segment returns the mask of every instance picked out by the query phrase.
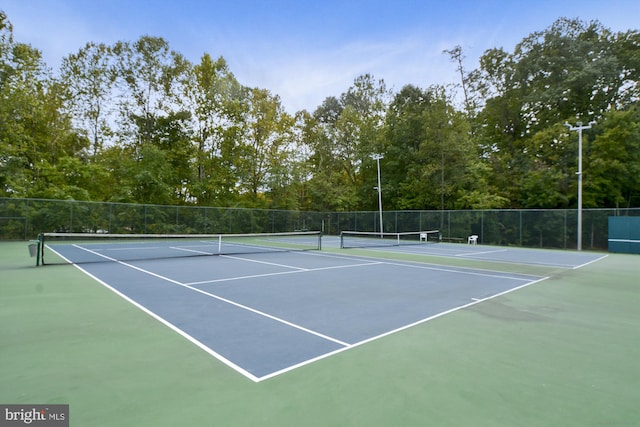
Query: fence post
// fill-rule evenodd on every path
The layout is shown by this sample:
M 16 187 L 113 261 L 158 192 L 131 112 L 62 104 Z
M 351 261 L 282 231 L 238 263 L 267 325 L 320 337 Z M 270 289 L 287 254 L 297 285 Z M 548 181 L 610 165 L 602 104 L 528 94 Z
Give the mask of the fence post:
M 522 241 L 523 243 L 522 236 L 522 214 L 523 214 L 522 210 L 519 210 L 519 246 L 522 246 Z
M 29 219 L 30 218 L 29 211 L 29 199 L 27 199 L 26 202 L 26 210 L 24 214 L 25 220 L 24 240 L 27 240 L 28 233 Z
M 564 209 L 564 221 L 563 228 L 564 226 L 563 233 L 563 249 L 566 249 L 567 247 L 567 209 Z
M 73 201 L 69 201 L 69 231 L 74 231 L 73 228 Z

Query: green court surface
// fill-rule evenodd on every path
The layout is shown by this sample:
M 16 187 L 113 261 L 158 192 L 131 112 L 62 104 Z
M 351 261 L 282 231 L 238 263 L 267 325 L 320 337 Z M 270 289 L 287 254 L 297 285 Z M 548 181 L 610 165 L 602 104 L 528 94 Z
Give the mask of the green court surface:
M 615 254 L 577 269 L 558 269 L 432 257 L 427 262 L 545 275 L 548 279 L 342 352 L 262 382 L 253 383 L 76 268 L 65 265 L 35 267 L 24 242 L 0 243 L 0 404 L 69 404 L 71 426 L 264 426 L 268 427 L 307 426 L 635 426 L 640 425 L 640 257 Z

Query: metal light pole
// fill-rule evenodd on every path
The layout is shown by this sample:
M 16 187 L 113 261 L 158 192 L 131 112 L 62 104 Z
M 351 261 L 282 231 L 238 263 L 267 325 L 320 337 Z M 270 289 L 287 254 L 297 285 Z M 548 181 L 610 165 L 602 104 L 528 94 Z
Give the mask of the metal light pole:
M 378 192 L 379 215 L 380 221 L 380 237 L 383 237 L 383 219 L 382 215 L 383 211 L 382 207 L 381 188 L 380 162 L 380 159 L 384 158 L 384 156 L 380 154 L 371 154 L 371 158 L 377 161 L 377 178 L 378 184 L 375 188 Z
M 578 151 L 579 151 L 578 170 L 577 174 L 578 176 L 578 214 L 577 247 L 578 252 L 582 250 L 582 130 L 591 128 L 596 122 L 591 120 L 588 125 L 583 126 L 582 122 L 578 121 L 575 127 L 567 123 L 563 124 L 571 131 L 577 131 L 579 144 Z

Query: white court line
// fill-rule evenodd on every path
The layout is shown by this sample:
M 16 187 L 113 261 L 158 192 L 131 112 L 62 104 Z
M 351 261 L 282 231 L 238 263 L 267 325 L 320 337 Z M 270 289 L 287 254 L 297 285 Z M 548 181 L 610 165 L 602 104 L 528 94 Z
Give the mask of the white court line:
M 350 345 L 349 344 L 334 338 L 310 329 L 285 320 L 253 308 L 214 294 L 188 285 L 183 284 L 182 286 L 186 288 L 229 304 L 253 313 L 267 318 L 313 335 L 344 346 Z
M 503 252 L 507 252 L 507 249 L 502 249 L 500 250 L 485 251 L 477 252 L 473 252 L 458 254 L 454 256 L 459 257 L 471 256 L 489 254 Z
M 603 255 L 603 256 L 580 265 L 572 267 L 574 268 L 572 269 L 578 269 L 596 262 L 608 257 L 608 255 Z
M 502 278 L 521 281 L 527 281 L 541 276 L 527 275 L 523 274 L 522 276 L 528 276 L 526 277 L 517 277 L 506 275 L 509 273 L 504 273 L 494 272 L 493 274 L 471 270 L 460 269 L 456 269 L 440 267 L 427 266 L 416 264 L 410 264 L 391 262 L 384 262 L 384 264 L 413 268 L 453 273 L 467 275 L 486 277 Z
M 105 256 L 89 249 L 74 245 L 78 248 L 113 261 L 119 264 L 133 269 L 138 271 L 180 286 L 210 297 L 242 309 L 286 325 L 288 326 L 343 346 L 348 346 L 349 344 L 329 336 L 269 314 L 253 308 L 214 294 L 177 281 L 141 268 L 134 265 Z M 190 336 L 190 335 L 183 331 L 184 334 Z M 198 340 L 192 337 L 194 341 Z
M 126 295 L 86 270 L 77 264 L 72 263 L 70 260 L 63 256 L 54 249 L 49 247 L 50 250 L 99 283 L 145 313 L 158 321 L 183 337 L 195 345 L 220 361 L 232 369 L 257 383 L 260 379 L 248 371 L 218 353 L 203 343 L 168 321 Z M 87 250 L 80 246 L 76 246 L 80 249 Z M 100 253 L 95 255 L 103 256 Z M 109 260 L 110 258 L 105 256 Z
M 227 255 L 222 254 L 218 256 L 233 259 L 243 260 L 245 261 L 263 264 L 275 266 L 297 270 L 301 270 L 303 271 L 307 269 L 294 266 L 269 262 L 238 257 L 237 256 Z M 205 255 L 219 255 L 215 252 L 210 252 L 192 249 L 180 247 L 170 247 L 170 249 Z
M 239 373 L 257 383 L 317 361 L 413 327 L 451 313 L 500 296 L 547 279 L 548 277 L 540 278 L 485 298 L 479 299 L 473 298 L 471 302 L 442 312 L 352 344 L 347 343 L 292 323 L 252 308 L 191 286 L 109 257 L 83 247 L 74 245 L 78 248 L 122 265 L 191 290 L 271 319 L 343 346 L 342 348 L 326 353 L 261 377 L 257 377 L 229 360 L 171 323 L 125 295 L 116 289 L 99 279 L 76 264 L 74 266 L 132 304 L 178 333 L 182 336 Z M 311 271 L 340 268 L 346 268 L 382 264 L 386 264 L 429 269 L 456 273 L 485 275 L 491 277 L 510 278 L 516 280 L 526 280 L 522 278 L 485 274 L 399 263 L 378 261 L 344 266 L 336 266 L 305 270 Z M 355 259 L 367 257 L 340 257 L 346 259 Z M 282 274 L 299 273 L 303 271 L 290 271 Z
M 190 252 L 205 255 L 215 255 L 215 253 L 213 252 L 204 251 L 186 248 L 187 247 L 179 247 L 171 246 L 170 249 L 173 249 L 181 251 Z
M 457 273 L 483 276 L 487 277 L 508 278 L 512 278 L 516 280 L 527 280 L 540 277 L 539 275 L 529 274 L 521 274 L 527 278 L 522 277 L 518 278 L 507 276 L 502 272 L 493 270 L 477 268 L 461 267 L 454 267 L 446 268 L 443 266 L 435 267 L 436 264 L 430 264 L 418 261 L 412 261 L 394 262 L 382 257 L 383 261 L 373 262 L 372 260 L 372 264 L 385 264 L 417 268 L 427 269 L 431 270 Z M 364 260 L 368 259 L 375 260 L 379 260 L 382 258 L 362 255 L 352 255 L 344 256 L 340 255 L 320 254 L 315 253 L 307 255 L 353 260 Z
M 207 280 L 203 281 L 189 282 L 184 283 L 185 286 L 192 286 L 206 284 L 211 283 L 215 283 L 240 280 L 274 276 L 300 273 L 304 270 L 289 270 L 291 271 L 278 272 L 268 273 L 264 273 L 252 275 L 240 276 L 236 276 L 225 278 Z
M 74 243 L 72 246 L 85 251 L 106 259 L 113 262 L 126 266 L 144 273 L 181 286 L 185 286 L 181 282 L 162 276 L 135 266 L 113 258 L 107 256 L 103 254 L 97 253 L 96 251 L 80 246 Z
M 484 277 L 493 277 L 520 280 L 529 280 L 538 279 L 542 277 L 534 274 L 523 274 L 519 277 L 504 276 L 509 273 L 479 268 L 461 267 L 452 267 L 448 268 L 442 267 L 434 267 L 434 264 L 430 264 L 418 261 L 413 261 L 393 262 L 383 257 L 383 261 L 373 261 L 371 263 L 395 265 L 403 267 L 407 267 L 420 268 L 428 270 L 441 271 L 453 273 L 476 275 Z M 380 257 L 361 255 L 336 255 L 313 253 L 309 253 L 306 255 L 353 260 L 380 260 Z M 450 258 L 452 257 L 446 256 L 440 258 Z
M 507 294 L 523 288 L 548 279 L 550 277 L 545 277 L 507 290 L 481 299 L 475 299 L 471 302 L 436 314 L 392 330 L 347 346 L 319 356 L 270 374 L 260 377 L 257 382 L 266 380 L 300 367 L 351 349 L 408 329 L 446 315 Z
M 398 246 L 391 250 L 380 248 L 360 248 L 358 249 L 374 252 L 379 252 L 387 254 L 403 254 L 420 255 L 441 258 L 451 258 L 459 257 L 463 256 L 456 253 L 459 250 L 439 249 L 433 251 L 417 250 L 411 250 L 407 248 L 416 247 L 416 245 L 410 246 Z M 582 267 L 571 264 L 548 263 L 544 261 L 520 261 L 505 259 L 478 258 L 476 259 L 472 258 L 473 253 L 465 254 L 466 258 L 487 263 L 500 264 L 510 264 L 520 266 L 549 267 L 557 268 L 572 269 Z M 527 250 L 532 248 L 511 248 L 502 250 L 509 253 L 512 250 Z M 535 251 L 536 249 L 531 249 Z
M 307 271 L 309 269 L 299 267 L 282 264 L 264 261 L 251 259 L 249 258 L 243 258 L 238 256 L 224 255 L 220 255 L 221 257 L 226 258 L 240 260 L 249 262 L 262 264 L 286 268 L 303 271 Z
M 185 283 L 185 285 L 190 285 L 188 286 L 231 281 L 245 279 L 259 278 L 264 277 L 307 272 L 311 272 L 325 270 L 359 267 L 380 264 L 384 264 L 381 262 L 366 262 L 366 263 L 337 266 L 322 267 L 309 269 L 303 269 L 291 271 L 258 274 L 243 276 L 236 276 L 228 278 L 214 279 L 203 281 Z
M 607 257 L 609 255 L 604 255 L 596 259 L 592 260 L 580 265 L 575 266 L 570 264 L 550 264 L 538 262 L 523 263 L 526 265 L 540 265 L 552 267 L 563 268 L 577 269 L 598 261 Z M 499 252 L 507 252 L 509 249 L 504 249 L 500 250 L 469 253 L 456 255 L 456 256 L 461 257 L 467 257 L 472 258 L 477 255 L 488 254 Z

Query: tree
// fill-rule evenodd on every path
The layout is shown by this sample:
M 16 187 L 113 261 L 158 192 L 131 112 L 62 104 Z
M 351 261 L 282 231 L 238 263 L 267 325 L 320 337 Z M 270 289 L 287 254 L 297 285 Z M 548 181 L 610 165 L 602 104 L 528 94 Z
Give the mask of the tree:
M 390 95 L 384 80 L 375 80 L 372 75 L 366 74 L 355 79 L 353 84 L 341 98 L 344 106 L 343 112 L 338 123 L 338 129 L 344 129 L 337 141 L 343 152 L 344 166 L 357 204 L 365 209 L 374 209 L 378 206 L 376 197 L 371 197 L 374 189 L 377 185 L 377 162 L 372 159 L 372 154 L 384 154 L 384 147 L 382 138 L 385 116 Z M 386 197 L 383 184 L 383 197 Z M 353 147 L 348 147 L 352 140 Z
M 522 139 L 524 150 L 527 154 L 521 165 L 521 175 L 515 185 L 518 189 L 517 199 L 522 201 L 524 206 L 542 208 L 568 208 L 577 193 L 577 181 L 576 177 L 578 148 L 577 139 L 561 123 L 547 129 L 542 130 L 527 138 Z
M 189 64 L 179 53 L 170 50 L 168 43 L 163 38 L 144 36 L 132 44 L 119 42 L 113 47 L 113 51 L 117 58 L 118 86 L 120 98 L 120 132 L 119 139 L 121 143 L 140 146 L 150 141 L 158 118 L 164 116 L 181 109 L 181 95 L 184 91 L 182 85 L 184 81 Z
M 236 137 L 239 133 L 238 121 L 246 109 L 247 89 L 241 86 L 229 69 L 225 60 L 221 57 L 214 62 L 210 55 L 204 54 L 200 63 L 193 67 L 186 89 L 186 95 L 192 110 L 192 123 L 194 144 L 196 145 L 196 157 L 197 179 L 191 186 L 193 196 L 200 204 L 226 204 L 231 203 L 236 193 L 236 172 L 233 165 L 236 149 Z
M 640 110 L 636 107 L 623 111 L 612 111 L 606 114 L 603 121 L 594 127 L 595 137 L 592 144 L 587 145 L 587 160 L 585 165 L 584 202 L 585 207 L 605 207 L 628 208 L 640 205 Z
M 5 14 L 0 12 L 0 97 L 4 100 L 0 104 L 0 194 L 21 197 L 41 197 L 54 196 L 60 198 L 73 197 L 89 199 L 88 194 L 74 174 L 70 173 L 69 166 L 72 162 L 69 158 L 77 156 L 86 148 L 86 140 L 78 136 L 72 129 L 70 117 L 62 113 L 63 93 L 61 85 L 56 82 L 42 60 L 40 52 L 28 45 L 14 42 L 11 25 Z M 80 160 L 76 164 L 79 174 L 83 173 L 84 162 Z
M 117 83 L 120 99 L 120 112 L 118 134 L 118 143 L 122 146 L 121 153 L 130 157 L 121 166 L 135 179 L 129 188 L 135 200 L 150 203 L 186 203 L 191 197 L 188 187 L 193 180 L 191 169 L 192 152 L 189 123 L 191 115 L 182 105 L 190 64 L 178 53 L 171 51 L 166 41 L 161 38 L 144 36 L 132 44 L 119 42 L 111 49 L 117 60 Z
M 618 33 L 614 35 L 611 48 L 613 54 L 618 60 L 620 66 L 616 97 L 614 97 L 614 107 L 620 109 L 624 109 L 636 105 L 640 97 L 640 32 L 630 30 L 624 33 Z
M 306 170 L 308 178 L 309 210 L 325 211 L 335 209 L 337 205 L 338 195 L 343 187 L 338 170 L 332 135 L 332 131 L 344 108 L 336 97 L 329 97 L 323 101 L 322 105 L 316 109 L 313 115 L 304 115 L 302 130 L 302 142 L 307 147 L 308 155 L 306 159 Z
M 59 79 L 55 79 L 36 48 L 14 41 L 12 27 L 4 12 L 0 16 L 0 196 L 67 198 L 155 203 L 216 205 L 338 211 L 377 209 L 377 168 L 372 153 L 382 154 L 382 193 L 385 209 L 472 209 L 506 207 L 569 208 L 576 204 L 577 140 L 561 124 L 596 119 L 599 125 L 584 134 L 584 204 L 588 207 L 629 207 L 638 205 L 639 148 L 637 127 L 640 92 L 640 32 L 613 33 L 599 23 L 560 18 L 549 27 L 526 36 L 511 53 L 499 48 L 486 50 L 477 70 L 466 70 L 461 46 L 445 51 L 456 65 L 464 98 L 464 108 L 459 108 L 443 86 L 431 85 L 426 90 L 410 84 L 392 95 L 383 82 L 367 74 L 357 77 L 342 95 L 329 97 L 311 114 L 304 110 L 292 116 L 284 112 L 279 97 L 266 89 L 245 87 L 237 81 L 224 59 L 204 54 L 196 66 L 190 63 L 161 37 L 144 36 L 133 42 L 88 43 L 76 53 L 64 58 Z
M 387 154 L 385 164 L 385 187 L 388 199 L 384 205 L 391 209 L 423 209 L 427 207 L 427 190 L 424 185 L 422 174 L 424 163 L 423 155 L 427 153 L 420 148 L 427 138 L 426 131 L 425 113 L 432 102 L 432 93 L 424 91 L 414 85 L 405 85 L 396 96 L 390 105 L 386 118 L 385 135 L 386 145 L 385 150 Z
M 104 44 L 88 43 L 78 53 L 70 55 L 63 59 L 61 67 L 61 79 L 68 92 L 66 102 L 69 113 L 73 118 L 74 126 L 79 130 L 91 141 L 92 152 L 94 156 L 100 152 L 113 133 L 111 127 L 115 105 L 112 93 L 117 77 L 111 49 Z
M 240 180 L 238 184 L 240 188 L 240 193 L 246 197 L 248 202 L 255 207 L 264 207 L 267 202 L 263 196 L 270 190 L 268 183 L 275 184 L 286 182 L 290 163 L 289 149 L 292 142 L 291 132 L 293 124 L 293 120 L 284 110 L 278 97 L 263 89 L 254 88 L 250 90 L 248 101 L 248 108 L 243 121 L 241 145 L 238 152 L 239 156 L 236 160 Z
M 498 48 L 487 51 L 481 59 L 481 70 L 476 74 L 475 87 L 486 97 L 484 107 L 478 117 L 478 141 L 483 151 L 482 155 L 491 167 L 492 173 L 491 181 L 501 190 L 501 196 L 510 200 L 511 207 L 565 207 L 574 200 L 565 193 L 574 175 L 568 169 L 567 153 L 577 150 L 567 150 L 568 143 L 562 143 L 562 137 L 558 137 L 560 126 L 565 121 L 597 119 L 606 115 L 609 110 L 629 108 L 628 102 L 637 93 L 638 57 L 630 53 L 640 40 L 637 33 L 613 34 L 596 21 L 588 23 L 562 18 L 545 30 L 533 33 L 518 44 L 511 55 Z
M 500 207 L 505 201 L 496 195 L 493 187 L 487 184 L 487 169 L 479 158 L 477 147 L 470 138 L 469 124 L 465 114 L 455 110 L 443 87 L 433 87 L 424 91 L 414 86 L 409 85 L 402 88 L 391 104 L 387 116 L 386 133 L 388 160 L 386 164 L 386 181 L 393 192 L 390 202 L 386 205 L 393 209 L 440 209 L 485 208 Z
M 473 74 L 468 73 L 464 68 L 463 63 L 464 57 L 461 45 L 457 45 L 450 49 L 442 52 L 448 54 L 452 62 L 456 63 L 456 70 L 460 75 L 460 87 L 462 88 L 464 100 L 463 107 L 469 119 L 473 118 L 478 108 L 476 95 L 472 88 L 472 84 L 475 78 Z
M 353 84 L 340 98 L 330 97 L 315 111 L 310 125 L 306 127 L 304 139 L 310 144 L 309 168 L 312 175 L 309 181 L 309 190 L 313 206 L 323 206 L 327 209 L 342 211 L 371 206 L 371 193 L 376 181 L 375 163 L 371 161 L 370 155 L 383 149 L 380 135 L 383 123 L 388 93 L 383 80 L 375 81 L 371 75 L 364 75 L 355 79 Z
M 513 57 L 517 65 L 515 71 L 518 84 L 524 88 L 526 95 L 523 100 L 522 108 L 528 131 L 544 128 L 570 117 L 578 117 L 589 112 L 597 117 L 616 104 L 621 87 L 621 66 L 613 48 L 616 38 L 597 21 L 587 23 L 574 19 L 561 18 L 545 31 L 533 33 L 516 46 Z

